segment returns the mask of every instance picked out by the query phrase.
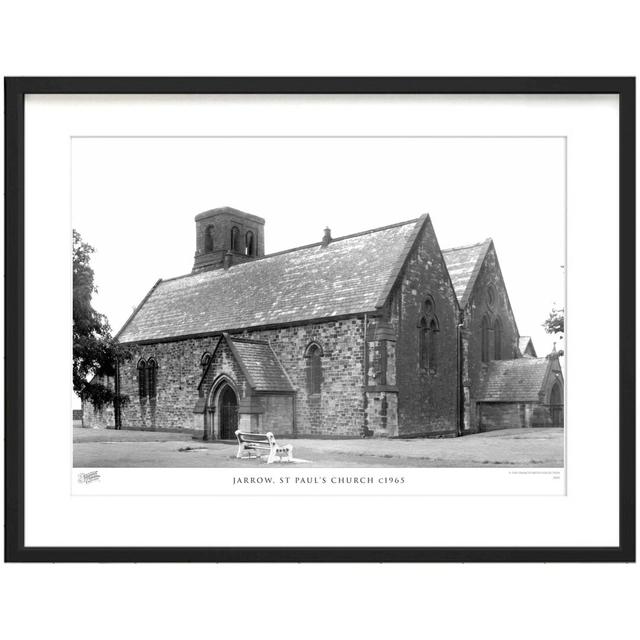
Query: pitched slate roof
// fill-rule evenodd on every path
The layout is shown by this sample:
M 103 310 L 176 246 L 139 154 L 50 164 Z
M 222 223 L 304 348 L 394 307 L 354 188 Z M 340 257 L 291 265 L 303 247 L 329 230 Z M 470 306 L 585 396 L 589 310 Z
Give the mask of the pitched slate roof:
M 525 353 L 530 343 L 533 357 L 536 357 L 536 353 L 530 336 L 519 336 L 519 342 L 518 346 L 521 354 L 526 357 L 530 357 L 529 355 L 525 356 Z
M 252 388 L 257 391 L 285 391 L 292 392 L 293 388 L 285 372 L 268 342 L 235 338 L 225 335 L 226 340 Z
M 491 238 L 482 242 L 470 245 L 446 249 L 442 251 L 443 256 L 457 296 L 460 306 L 465 308 L 487 251 L 491 243 Z
M 122 343 L 158 340 L 267 325 L 309 320 L 372 311 L 383 304 L 427 216 L 421 218 L 332 240 L 326 247 L 319 243 L 275 254 L 224 269 L 204 271 L 156 283 L 116 337 Z
M 477 396 L 477 401 L 500 402 L 538 402 L 551 362 L 545 358 L 534 358 L 528 357 L 509 360 L 499 360 L 490 362 L 481 382 Z

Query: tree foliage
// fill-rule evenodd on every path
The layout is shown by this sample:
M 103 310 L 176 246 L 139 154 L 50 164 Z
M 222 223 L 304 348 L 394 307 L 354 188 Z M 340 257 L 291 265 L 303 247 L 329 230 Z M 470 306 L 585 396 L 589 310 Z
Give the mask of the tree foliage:
M 110 326 L 106 317 L 95 310 L 92 305 L 93 294 L 97 292 L 94 280 L 94 273 L 90 263 L 94 248 L 83 241 L 81 235 L 73 229 L 73 389 L 80 397 L 91 402 L 94 406 L 99 407 L 116 400 L 115 388 L 111 385 L 105 384 L 107 378 L 115 378 L 117 358 L 124 359 L 129 356 L 112 338 Z M 117 400 L 122 404 L 127 399 L 121 396 Z
M 547 318 L 542 325 L 548 334 L 564 334 L 564 309 L 558 309 L 554 307 Z M 559 337 L 562 339 L 563 335 Z

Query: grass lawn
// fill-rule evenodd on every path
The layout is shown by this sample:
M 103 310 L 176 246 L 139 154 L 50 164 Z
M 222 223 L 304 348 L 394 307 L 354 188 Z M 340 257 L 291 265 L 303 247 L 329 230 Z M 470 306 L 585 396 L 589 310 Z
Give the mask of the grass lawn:
M 562 467 L 564 458 L 564 430 L 548 428 L 526 429 L 518 428 L 444 439 L 387 439 L 381 438 L 344 440 L 278 439 L 283 443 L 293 444 L 293 456 L 310 462 L 295 463 L 295 467 L 472 467 L 501 466 L 524 467 Z M 159 432 L 101 430 L 74 428 L 74 467 L 228 467 L 247 468 L 267 465 L 264 459 L 239 460 L 235 458 L 237 445 L 232 443 L 195 441 L 190 434 L 163 433 Z M 286 462 L 276 466 L 289 466 Z

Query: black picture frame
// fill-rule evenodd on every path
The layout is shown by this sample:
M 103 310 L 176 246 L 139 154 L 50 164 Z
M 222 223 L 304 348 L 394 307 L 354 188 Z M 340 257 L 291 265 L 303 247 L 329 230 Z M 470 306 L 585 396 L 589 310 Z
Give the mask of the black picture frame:
M 5 561 L 12 562 L 635 562 L 635 515 L 635 78 L 625 77 L 319 77 L 17 77 L 5 79 L 5 479 Z M 24 229 L 24 171 L 25 149 L 24 107 L 26 94 L 232 94 L 615 94 L 619 97 L 620 283 L 620 343 L 625 349 L 620 349 L 619 494 L 619 545 L 610 547 L 382 547 L 213 547 L 26 547 L 24 537 L 24 321 L 25 234 Z

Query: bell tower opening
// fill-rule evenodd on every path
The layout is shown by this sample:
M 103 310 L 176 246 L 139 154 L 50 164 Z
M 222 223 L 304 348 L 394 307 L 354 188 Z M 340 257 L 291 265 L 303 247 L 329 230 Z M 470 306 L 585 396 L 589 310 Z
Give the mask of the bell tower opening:
M 226 267 L 259 258 L 264 257 L 264 219 L 254 215 L 229 207 L 221 207 L 201 213 L 195 216 L 196 229 L 196 249 L 194 259 L 193 272 Z

